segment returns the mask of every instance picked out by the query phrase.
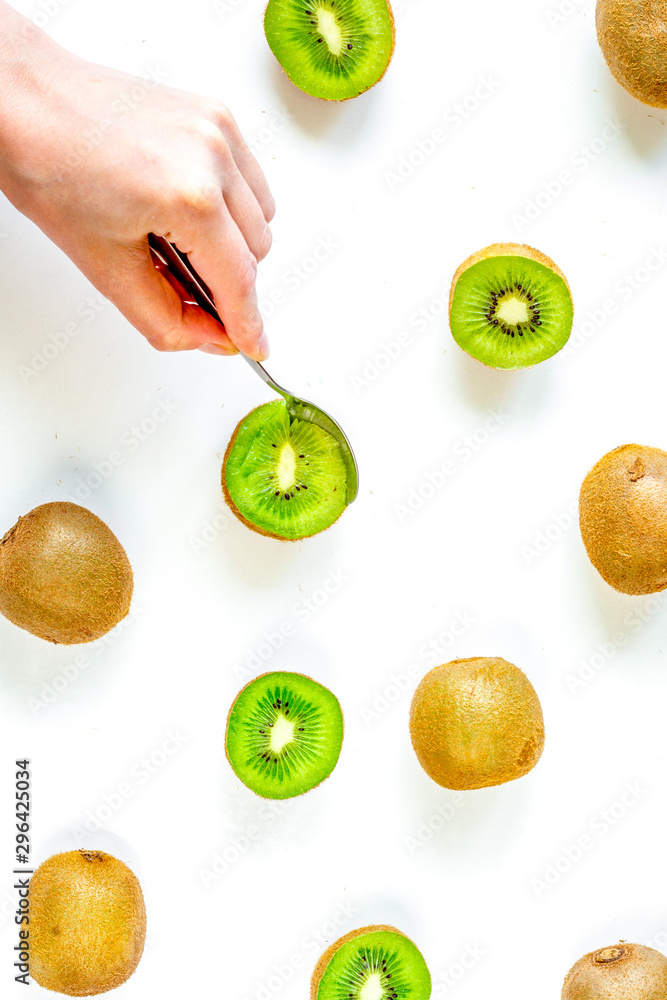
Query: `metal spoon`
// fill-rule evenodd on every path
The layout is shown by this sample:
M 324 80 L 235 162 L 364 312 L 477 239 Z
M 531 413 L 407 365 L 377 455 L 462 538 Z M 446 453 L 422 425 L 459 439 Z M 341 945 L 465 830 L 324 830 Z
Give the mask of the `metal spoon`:
M 349 440 L 340 426 L 330 415 L 314 404 L 296 396 L 282 387 L 271 377 L 262 364 L 242 354 L 244 359 L 266 384 L 285 399 L 290 420 L 298 419 L 314 423 L 332 436 L 339 446 L 346 467 L 347 477 L 346 499 L 349 505 L 358 495 L 358 466 Z M 192 266 L 186 254 L 181 253 L 176 247 L 164 238 L 151 233 L 148 237 L 150 247 L 154 255 L 173 275 L 192 297 L 193 302 L 202 308 L 222 325 L 222 321 L 216 309 L 211 291 Z

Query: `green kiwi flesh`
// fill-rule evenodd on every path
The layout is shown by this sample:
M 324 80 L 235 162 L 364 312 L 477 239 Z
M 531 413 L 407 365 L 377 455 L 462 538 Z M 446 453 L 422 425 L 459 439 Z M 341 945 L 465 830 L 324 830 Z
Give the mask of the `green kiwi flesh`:
M 260 533 L 284 540 L 295 540 L 313 535 L 326 529 L 337 520 L 347 504 L 347 471 L 340 447 L 333 437 L 317 425 L 306 421 L 290 420 L 285 400 L 276 400 L 255 409 L 238 424 L 224 456 L 222 475 L 223 493 L 232 510 L 247 526 Z
M 603 456 L 585 477 L 580 493 L 579 510 L 581 535 L 590 560 L 606 582 L 615 589 L 623 593 L 636 595 L 653 593 L 667 588 L 667 453 L 657 448 L 629 443 L 617 448 Z
M 598 0 L 596 7 L 596 26 L 599 45 L 609 68 L 616 80 L 633 96 L 647 105 L 660 108 L 667 108 L 667 20 L 665 16 L 664 0 Z
M 455 272 L 450 295 L 450 326 L 455 342 L 473 357 L 491 367 L 502 369 L 514 369 L 532 366 L 551 357 L 563 347 L 572 332 L 573 306 L 568 285 L 563 275 L 550 258 L 533 248 L 518 244 L 494 244 L 468 258 Z
M 384 925 L 375 925 L 354 930 L 337 941 L 321 956 L 311 979 L 311 1000 L 428 1000 L 431 995 L 431 977 L 423 957 L 412 941 L 395 928 Z
M 560 1000 L 664 1000 L 667 996 L 667 958 L 656 950 L 640 945 L 621 942 L 615 945 L 587 954 L 572 967 L 565 979 Z
M 513 664 L 499 657 L 475 657 L 456 660 L 433 668 L 420 682 L 413 696 L 410 713 L 410 734 L 414 750 L 423 769 L 438 784 L 449 789 L 466 790 L 497 785 L 519 778 L 532 769 L 540 758 L 544 744 L 544 727 L 542 709 L 537 695 L 527 676 Z
M 123 547 L 105 523 L 87 509 L 69 502 L 53 502 L 39 506 L 20 519 L 0 541 L 0 613 L 15 624 L 33 634 L 54 643 L 73 644 L 93 641 L 106 633 L 125 617 L 129 610 L 133 587 L 132 569 Z
M 265 13 L 264 28 L 269 47 L 292 82 L 308 94 L 326 100 L 345 100 L 357 96 L 377 83 L 385 73 L 394 50 L 394 21 L 388 0 L 269 0 Z
M 271 799 L 286 799 L 307 792 L 329 776 L 338 761 L 343 740 L 343 717 L 339 702 L 332 692 L 311 678 L 296 672 L 272 672 L 260 676 L 244 687 L 235 700 L 228 715 L 226 734 L 226 755 L 237 777 L 256 794 Z

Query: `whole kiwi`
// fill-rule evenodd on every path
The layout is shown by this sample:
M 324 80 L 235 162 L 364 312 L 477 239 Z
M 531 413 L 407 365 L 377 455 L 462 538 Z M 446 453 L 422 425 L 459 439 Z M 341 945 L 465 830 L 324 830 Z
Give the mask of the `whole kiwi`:
M 420 682 L 413 697 L 410 714 L 410 730 L 413 747 L 422 766 L 429 776 L 440 785 L 449 789 L 466 790 L 501 784 L 520 777 L 532 769 L 540 758 L 544 743 L 543 715 L 537 694 L 525 674 L 510 662 L 498 657 L 476 657 L 456 660 L 433 668 Z
M 633 96 L 647 105 L 663 108 L 667 107 L 667 20 L 665 13 L 664 0 L 598 0 L 596 8 L 596 26 L 599 45 L 610 70 L 619 83 Z
M 127 555 L 117 538 L 104 522 L 87 509 L 69 502 L 51 502 L 37 507 L 21 518 L 0 541 L 0 613 L 15 624 L 35 635 L 54 643 L 71 644 L 95 640 L 113 628 L 128 613 L 133 589 L 133 574 Z
M 565 977 L 560 1000 L 664 1000 L 667 996 L 667 958 L 656 950 L 639 945 L 621 942 L 616 945 L 587 954 L 576 963 Z
M 638 595 L 656 592 L 667 588 L 667 453 L 657 448 L 633 444 L 617 448 L 603 456 L 585 477 L 580 491 L 579 510 L 581 535 L 590 560 L 608 584 L 622 593 Z
M 123 984 L 136 969 L 143 951 L 146 927 L 146 916 L 142 890 L 134 874 L 124 863 L 112 856 L 98 851 L 77 850 L 54 855 L 38 867 L 29 882 L 30 927 L 30 974 L 37 983 L 45 988 L 71 996 L 89 996 L 103 993 Z

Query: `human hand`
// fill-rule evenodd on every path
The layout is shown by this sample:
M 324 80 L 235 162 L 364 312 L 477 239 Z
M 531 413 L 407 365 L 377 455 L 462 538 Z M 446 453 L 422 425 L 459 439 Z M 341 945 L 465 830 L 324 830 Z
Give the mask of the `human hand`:
M 0 186 L 17 208 L 34 221 L 157 349 L 168 351 L 198 348 L 215 353 L 245 353 L 259 361 L 269 355 L 255 290 L 257 264 L 269 251 L 274 203 L 260 167 L 246 145 L 229 111 L 220 103 L 86 62 L 61 48 L 5 4 L 0 4 L 0 86 L 11 76 L 0 111 Z M 151 261 L 147 233 L 163 236 L 188 255 L 193 266 L 211 289 L 226 330 L 196 305 L 185 303 L 174 285 Z M 4 15 L 12 19 L 13 39 L 5 33 Z M 23 22 L 23 45 L 15 18 Z

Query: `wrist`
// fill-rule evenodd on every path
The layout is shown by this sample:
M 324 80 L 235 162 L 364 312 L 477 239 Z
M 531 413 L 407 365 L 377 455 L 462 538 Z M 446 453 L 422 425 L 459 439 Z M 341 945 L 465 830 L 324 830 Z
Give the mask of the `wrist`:
M 52 89 L 57 72 L 58 52 L 65 52 L 39 28 L 9 5 L 0 0 L 0 91 L 5 96 L 0 104 L 0 186 L 15 204 L 24 185 L 37 180 L 39 156 L 35 155 L 40 142 L 40 135 L 48 126 L 45 97 Z

